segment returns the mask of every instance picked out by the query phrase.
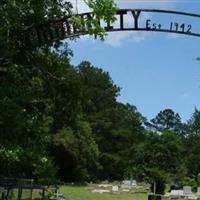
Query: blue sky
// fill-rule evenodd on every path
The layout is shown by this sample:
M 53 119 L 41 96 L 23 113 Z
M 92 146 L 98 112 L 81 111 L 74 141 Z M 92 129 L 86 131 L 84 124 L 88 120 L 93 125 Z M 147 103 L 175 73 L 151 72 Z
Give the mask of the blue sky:
M 83 60 L 88 60 L 95 66 L 100 67 L 109 72 L 115 84 L 121 87 L 121 94 L 118 98 L 118 101 L 135 105 L 142 114 L 149 119 L 152 119 L 161 109 L 170 108 L 179 113 L 183 121 L 188 120 L 196 107 L 200 110 L 200 64 L 196 59 L 200 54 L 200 38 L 195 37 L 178 35 L 163 33 L 125 32 L 119 32 L 115 33 L 109 33 L 104 43 L 89 36 L 82 37 L 75 42 L 70 42 L 70 47 L 73 51 L 72 64 L 77 65 Z M 182 0 L 156 0 L 152 1 L 142 0 L 138 1 L 128 0 L 117 0 L 116 2 L 120 8 L 150 8 L 165 9 L 183 11 L 196 13 L 200 13 L 200 0 L 195 0 L 186 1 Z M 147 16 L 143 16 L 144 20 L 148 18 L 163 23 L 174 21 L 189 23 L 196 26 L 200 30 L 200 22 L 192 18 L 175 18 L 167 15 L 160 18 L 156 15 L 148 14 Z M 78 0 L 78 8 L 79 12 L 85 12 L 87 9 L 82 0 Z M 72 3 L 76 1 L 72 0 Z

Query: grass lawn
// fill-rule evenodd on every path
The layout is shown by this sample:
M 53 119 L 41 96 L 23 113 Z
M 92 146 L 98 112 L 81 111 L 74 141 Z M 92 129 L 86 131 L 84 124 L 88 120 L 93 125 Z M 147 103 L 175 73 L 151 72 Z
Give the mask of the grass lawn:
M 78 198 L 81 200 L 147 200 L 147 194 L 142 193 L 130 194 L 101 194 L 93 193 L 89 191 L 89 187 L 87 186 L 63 186 L 58 190 L 66 197 L 71 197 Z

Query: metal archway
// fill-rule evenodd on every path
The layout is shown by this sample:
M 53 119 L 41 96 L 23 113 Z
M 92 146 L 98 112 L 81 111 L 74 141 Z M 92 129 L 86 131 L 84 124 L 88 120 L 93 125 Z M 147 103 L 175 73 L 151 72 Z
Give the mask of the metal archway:
M 192 23 L 177 22 L 169 20 L 166 24 L 158 23 L 154 23 L 152 19 L 147 19 L 142 22 L 142 14 L 148 13 L 152 13 L 158 15 L 157 19 L 164 14 L 170 16 L 179 16 L 186 17 L 191 20 L 192 18 L 200 21 L 200 14 L 198 14 L 183 12 L 167 10 L 151 9 L 120 9 L 116 14 L 117 19 L 116 23 L 119 26 L 111 25 L 109 22 L 105 24 L 101 24 L 101 21 L 99 21 L 100 26 L 105 29 L 106 32 L 125 31 L 137 31 L 158 32 L 162 32 L 180 34 L 189 36 L 193 36 L 200 37 L 200 30 L 195 30 L 199 27 L 194 27 Z M 31 40 L 38 41 L 38 43 L 42 44 L 46 42 L 51 41 L 58 39 L 61 39 L 88 34 L 87 29 L 91 27 L 90 20 L 95 16 L 90 12 L 86 13 L 82 13 L 77 15 L 87 22 L 81 29 L 77 29 L 73 24 L 69 22 L 69 17 L 53 21 L 50 21 L 30 28 L 25 31 L 26 39 L 28 38 L 31 43 Z M 126 19 L 128 15 L 132 17 L 132 25 L 126 25 Z

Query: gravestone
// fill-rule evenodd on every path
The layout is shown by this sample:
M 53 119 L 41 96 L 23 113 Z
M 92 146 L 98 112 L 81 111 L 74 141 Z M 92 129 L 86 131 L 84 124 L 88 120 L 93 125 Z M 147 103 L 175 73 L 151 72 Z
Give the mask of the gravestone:
M 185 195 L 188 195 L 192 194 L 192 187 L 190 186 L 184 186 L 183 189 Z
M 148 200 L 162 200 L 162 196 L 161 195 L 149 194 L 148 196 Z
M 125 180 L 123 181 L 122 182 L 121 188 L 122 187 L 124 189 L 131 189 L 133 187 L 137 186 L 136 180 Z
M 131 186 L 132 185 L 133 186 L 137 186 L 137 184 L 136 180 L 132 180 Z
M 171 190 L 169 194 L 168 192 L 169 197 L 172 198 L 178 198 L 184 196 L 184 191 L 182 190 Z
M 126 180 L 122 181 L 122 184 L 130 186 L 131 184 L 131 180 Z
M 131 189 L 132 185 L 131 180 L 125 180 L 123 181 L 122 182 L 122 186 L 121 184 L 122 189 Z
M 112 190 L 110 191 L 114 192 L 118 192 L 119 191 L 119 187 L 117 186 L 112 186 Z

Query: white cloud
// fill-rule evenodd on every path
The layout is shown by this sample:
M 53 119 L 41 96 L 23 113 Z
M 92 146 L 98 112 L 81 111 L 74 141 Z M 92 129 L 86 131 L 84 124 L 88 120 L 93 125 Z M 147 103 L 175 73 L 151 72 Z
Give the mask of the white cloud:
M 146 34 L 142 32 L 128 31 L 123 31 L 125 32 L 119 31 L 121 32 L 108 33 L 108 35 L 105 39 L 105 43 L 106 43 L 114 47 L 119 47 L 125 43 L 127 42 L 132 43 L 139 43 L 145 40 L 147 34 Z M 131 13 L 128 13 L 128 14 L 124 16 L 124 27 L 129 27 L 127 28 L 134 27 L 134 19 Z M 146 19 L 150 18 L 152 15 L 149 13 L 142 13 L 140 17 L 140 23 L 145 23 Z M 119 16 L 118 19 L 113 25 L 115 27 L 119 27 Z M 150 34 L 149 32 L 148 34 Z
M 169 35 L 168 33 L 166 37 L 169 39 L 176 39 L 181 37 L 183 35 L 179 35 L 174 33 L 169 33 Z
M 77 8 L 78 12 L 79 13 L 89 12 L 90 10 L 86 4 L 85 4 L 84 0 L 76 0 L 78 1 L 74 0 L 68 0 L 68 2 L 71 2 L 73 6 L 74 10 L 75 13 Z
M 123 43 L 128 42 L 135 43 L 139 43 L 145 40 L 145 34 L 141 32 L 125 31 L 127 32 L 121 32 L 109 33 L 105 40 L 106 43 L 114 47 L 120 47 Z M 125 16 L 125 27 L 134 27 L 134 22 L 133 17 L 129 12 L 129 14 Z M 144 21 L 150 17 L 149 13 L 143 13 L 140 18 L 140 22 L 146 22 Z M 116 23 L 115 26 L 117 26 Z
M 180 98 L 183 100 L 188 100 L 190 96 L 189 93 L 185 92 L 183 92 L 182 94 L 181 92 Z
M 142 42 L 145 38 L 143 34 L 136 32 L 133 33 L 129 32 L 119 32 L 121 33 L 116 32 L 114 33 L 109 33 L 105 41 L 108 44 L 114 47 L 119 47 L 125 42 L 129 42 L 138 43 Z

